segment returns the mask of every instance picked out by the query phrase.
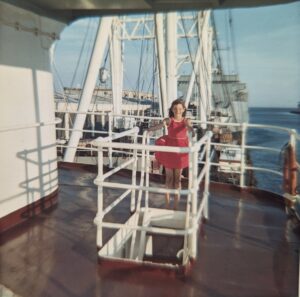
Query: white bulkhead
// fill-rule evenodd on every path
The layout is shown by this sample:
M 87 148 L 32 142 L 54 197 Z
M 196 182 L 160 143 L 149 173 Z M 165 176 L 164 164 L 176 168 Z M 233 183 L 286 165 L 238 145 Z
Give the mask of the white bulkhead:
M 11 5 L 0 2 L 0 98 L 1 102 L 0 117 L 0 128 L 1 144 L 0 165 L 1 169 L 0 178 L 1 183 L 0 200 L 0 218 L 5 216 L 54 192 L 58 186 L 55 126 L 53 85 L 50 61 L 50 48 L 54 41 L 65 26 L 64 24 Z

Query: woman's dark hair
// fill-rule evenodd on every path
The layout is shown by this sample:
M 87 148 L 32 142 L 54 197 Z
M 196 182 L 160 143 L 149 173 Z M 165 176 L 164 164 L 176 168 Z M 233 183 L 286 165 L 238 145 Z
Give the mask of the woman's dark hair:
M 172 110 L 175 105 L 181 104 L 185 110 L 182 115 L 184 118 L 186 114 L 186 109 L 184 100 L 180 99 L 177 99 L 173 101 L 170 108 L 169 109 L 169 117 L 174 117 L 174 114 Z

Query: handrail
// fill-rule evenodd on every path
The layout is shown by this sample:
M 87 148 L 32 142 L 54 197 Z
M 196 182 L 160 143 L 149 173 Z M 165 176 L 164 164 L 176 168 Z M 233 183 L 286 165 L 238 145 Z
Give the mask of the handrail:
M 130 159 L 129 159 L 125 162 L 117 167 L 112 169 L 103 175 L 102 179 L 104 180 L 105 179 L 111 176 L 115 173 L 121 170 L 122 169 L 126 168 L 126 167 L 136 161 L 134 160 L 136 159 L 132 158 Z
M 143 146 L 142 144 L 138 144 L 126 143 L 126 148 L 122 143 L 118 143 L 105 142 L 96 144 L 100 147 L 105 148 L 115 148 L 120 149 L 124 148 L 129 149 L 144 149 L 147 151 L 159 152 L 157 151 L 166 152 L 183 153 L 187 153 L 193 150 L 193 148 L 185 147 L 162 146 L 158 147 L 159 146 L 153 145 Z
M 126 191 L 118 198 L 103 210 L 103 216 L 112 210 L 114 206 L 115 207 L 118 204 L 123 200 L 125 200 L 123 199 L 127 197 L 126 196 L 130 194 L 131 190 L 129 189 Z
M 98 146 L 98 174 L 94 182 L 94 183 L 98 185 L 98 210 L 96 215 L 96 219 L 102 220 L 104 215 L 108 208 L 105 210 L 103 210 L 103 188 L 104 180 L 108 177 L 132 163 L 136 163 L 137 159 L 136 156 L 130 159 L 126 162 L 109 171 L 105 174 L 103 174 L 103 150 L 102 145 L 109 141 L 111 142 L 122 137 L 132 135 L 130 136 L 134 136 L 134 140 L 136 141 L 136 136 L 139 131 L 138 127 L 134 127 L 134 128 L 127 131 L 122 132 L 107 136 L 108 137 L 99 137 L 92 142 L 96 146 Z M 97 245 L 102 247 L 102 228 L 97 228 Z M 113 208 L 112 204 L 116 205 L 121 201 L 129 194 L 125 191 L 117 200 L 111 204 L 111 208 Z M 135 189 L 130 189 L 133 195 Z M 135 170 L 136 172 L 136 165 Z
M 63 111 L 55 110 L 56 113 L 70 113 L 79 114 L 96 115 L 107 115 L 107 116 L 112 112 L 110 111 L 104 111 L 96 112 L 90 111 L 92 112 L 73 111 Z M 142 116 L 137 115 L 115 114 L 111 115 L 114 117 L 124 117 L 142 119 L 160 120 L 164 119 L 162 118 L 164 117 L 160 117 Z
M 75 111 L 69 110 L 61 111 L 56 109 L 55 112 L 56 113 L 66 113 L 79 114 L 96 115 L 106 115 L 110 112 L 106 111 L 86 111 L 88 112 L 80 111 Z
M 202 200 L 199 205 L 200 209 L 200 216 L 207 216 L 207 207 L 209 191 L 209 172 L 210 168 L 209 164 L 203 167 L 201 172 L 198 178 L 198 153 L 203 144 L 206 144 L 206 149 L 209 155 L 210 145 L 210 139 L 212 136 L 212 132 L 207 132 L 199 141 L 191 143 L 189 147 L 169 147 L 149 145 L 149 134 L 146 130 L 143 134 L 143 139 L 142 144 L 133 143 L 111 142 L 114 140 L 126 135 L 137 135 L 138 129 L 134 128 L 133 129 L 119 133 L 113 136 L 101 137 L 92 143 L 98 147 L 98 175 L 94 182 L 98 187 L 98 211 L 94 221 L 97 225 L 97 243 L 98 247 L 102 247 L 102 228 L 130 229 L 132 233 L 129 257 L 132 260 L 135 256 L 134 248 L 137 237 L 136 231 L 141 231 L 140 244 L 137 257 L 142 261 L 145 242 L 145 232 L 149 231 L 162 234 L 180 234 L 185 236 L 185 245 L 183 263 L 190 257 L 196 257 L 197 249 L 197 236 L 199 211 L 197 206 L 199 186 L 205 175 L 205 188 Z M 190 181 L 190 186 L 186 189 L 171 189 L 154 187 L 149 185 L 149 171 L 150 151 L 160 151 L 184 153 L 189 153 L 190 170 L 193 172 Z M 167 193 L 181 195 L 187 195 L 187 206 L 185 224 L 185 229 L 174 230 L 169 228 L 153 227 L 148 226 L 149 221 L 147 217 L 148 207 L 148 192 L 164 194 Z M 138 191 L 136 207 L 130 210 L 137 212 L 130 225 L 131 226 L 114 223 L 103 222 L 103 217 L 125 198 L 134 191 Z M 102 169 L 103 155 L 103 148 L 125 148 L 134 150 L 134 156 L 125 162 L 115 168 L 104 174 Z M 133 173 L 132 184 L 126 184 L 104 181 L 112 174 L 132 163 L 136 164 L 138 150 L 140 150 L 142 155 L 141 160 L 140 184 L 138 186 L 135 181 L 136 176 Z M 103 201 L 103 188 L 107 187 L 126 190 L 116 199 L 102 211 Z M 141 212 L 142 192 L 145 192 L 144 201 L 145 201 L 144 216 L 142 222 L 142 226 L 138 226 L 139 216 Z M 192 236 L 191 241 L 187 236 Z
M 279 176 L 283 176 L 283 173 L 280 171 L 278 171 L 266 168 L 263 168 L 251 166 L 245 166 L 245 169 L 250 170 L 254 170 L 267 172 L 272 173 Z
M 141 162 L 142 162 L 141 168 L 140 179 L 140 186 L 136 186 L 139 188 L 138 198 L 137 200 L 136 209 L 137 215 L 134 222 L 134 225 L 138 225 L 139 215 L 141 211 L 142 193 L 142 188 L 144 183 L 145 165 L 146 160 L 145 155 L 145 149 L 143 149 L 142 152 L 142 158 Z M 136 237 L 136 232 L 134 232 L 132 236 L 130 249 L 130 253 L 129 257 L 130 259 L 133 258 L 133 255 Z M 146 131 L 144 131 L 143 136 L 142 145 L 145 146 L 148 132 Z M 146 192 L 147 188 L 148 188 L 147 185 L 144 187 Z
M 79 132 L 77 131 L 81 132 L 90 133 L 105 134 L 109 134 L 108 133 L 107 131 L 94 130 L 90 129 L 92 130 L 84 129 L 80 129 L 66 128 L 56 127 L 56 130 L 63 131 L 74 131 Z
M 69 111 L 63 111 L 55 110 L 55 112 L 60 113 L 72 113 L 76 114 L 105 115 L 109 115 L 109 114 L 113 117 L 123 117 L 141 119 L 157 120 L 161 120 L 165 119 L 163 117 L 141 116 L 137 115 L 115 114 L 109 111 L 103 112 L 97 112 L 93 111 L 89 112 Z M 218 122 L 214 121 L 208 121 L 196 120 L 191 117 L 191 122 L 195 124 L 209 124 L 218 125 L 221 127 L 227 126 L 238 127 L 242 125 L 243 123 Z M 289 132 L 294 129 L 292 129 L 279 126 L 267 125 L 257 124 L 245 123 L 248 129 L 249 128 L 264 128 L 277 130 L 281 130 L 287 132 Z M 300 134 L 295 137 L 300 141 Z
M 206 121 L 196 120 L 191 116 L 192 124 L 205 124 L 218 125 L 220 128 L 225 127 L 244 127 L 245 132 L 248 128 L 267 129 L 290 134 L 290 141 L 295 144 L 298 141 L 300 141 L 300 137 L 296 131 L 296 130 L 284 127 L 278 126 L 258 124 L 242 123 L 232 123 L 224 122 Z M 112 129 L 112 119 L 116 117 L 131 118 L 138 120 L 149 120 L 153 121 L 162 120 L 162 117 L 158 117 L 123 114 L 114 114 L 110 111 L 104 112 L 94 112 L 96 111 L 87 112 L 65 111 L 67 113 L 84 113 L 92 115 L 101 115 L 109 118 L 110 125 L 109 126 L 109 133 L 112 137 L 113 134 Z M 240 186 L 243 187 L 244 183 L 243 175 L 245 170 L 258 170 L 264 172 L 268 172 L 276 174 L 281 176 L 281 174 L 273 170 L 267 168 L 251 166 L 245 166 L 245 159 L 244 162 L 241 162 L 241 175 Z M 281 151 L 280 149 L 260 146 L 247 145 L 245 142 L 242 145 L 242 157 L 244 159 L 246 150 L 260 150 L 278 153 Z M 190 151 L 186 148 L 175 150 L 164 147 L 155 150 L 153 146 L 152 148 L 148 150 L 153 152 L 158 151 L 167 151 L 181 153 L 189 153 Z M 241 148 L 241 145 L 232 144 L 216 143 L 212 143 L 212 145 L 223 147 Z M 106 147 L 109 151 L 109 163 L 111 168 L 112 162 L 112 146 L 108 145 Z M 88 130 L 83 130 L 86 132 L 100 133 L 104 133 L 104 131 L 99 132 L 95 130 L 92 131 Z M 132 144 L 128 144 L 127 148 L 130 149 L 140 149 L 131 145 Z M 115 146 L 114 149 L 121 149 L 121 146 Z M 63 130 L 63 128 L 58 128 L 58 130 Z M 64 111 L 57 111 L 58 112 L 63 113 Z M 211 165 L 216 166 L 213 162 Z
M 115 140 L 121 138 L 125 136 L 128 136 L 139 132 L 139 128 L 137 127 L 135 127 L 129 130 L 113 134 L 112 136 L 103 137 L 99 137 L 96 139 L 92 141 L 92 144 L 96 146 L 103 146 L 102 144 L 105 142 L 110 142 L 113 140 Z
M 62 122 L 63 121 L 59 118 L 56 118 L 55 121 L 46 122 L 48 121 L 34 123 L 32 124 L 22 124 L 14 126 L 8 127 L 0 127 L 0 133 L 5 132 L 20 130 L 25 129 L 39 127 L 49 126 L 58 124 Z
M 160 194 L 166 194 L 166 193 L 183 195 L 187 195 L 192 193 L 192 189 L 180 189 L 182 190 L 176 189 L 169 189 L 153 187 L 140 186 L 138 185 L 133 186 L 129 184 L 122 184 L 110 182 L 102 182 L 101 179 L 95 178 L 94 182 L 96 185 L 110 188 L 121 189 L 127 189 L 147 191 Z
M 140 238 L 142 243 L 139 247 L 137 259 L 142 260 L 145 249 L 145 239 L 147 231 L 163 234 L 179 234 L 184 236 L 184 244 L 182 264 L 186 264 L 190 257 L 195 257 L 197 253 L 197 233 L 201 217 L 208 218 L 209 176 L 211 166 L 222 167 L 221 163 L 213 163 L 208 152 L 214 147 L 241 149 L 241 159 L 237 168 L 229 165 L 226 171 L 239 174 L 239 184 L 241 188 L 245 187 L 246 173 L 250 170 L 270 173 L 282 177 L 282 171 L 272 170 L 273 166 L 264 166 L 270 168 L 265 168 L 247 164 L 246 152 L 256 150 L 273 153 L 280 153 L 281 149 L 255 145 L 247 145 L 246 140 L 246 133 L 248 128 L 272 130 L 290 137 L 290 144 L 295 148 L 300 138 L 296 130 L 278 126 L 243 123 L 230 123 L 207 121 L 198 121 L 191 117 L 192 123 L 196 125 L 205 124 L 217 125 L 221 128 L 226 127 L 236 127 L 235 129 L 241 131 L 241 144 L 219 143 L 211 142 L 211 135 L 207 134 L 197 142 L 192 142 L 191 147 L 174 147 L 149 145 L 149 135 L 146 131 L 142 136 L 138 136 L 138 128 L 120 133 L 113 133 L 113 119 L 123 117 L 130 128 L 133 123 L 138 123 L 146 120 L 150 125 L 152 121 L 161 121 L 163 117 L 156 117 L 133 115 L 114 114 L 110 112 L 85 112 L 89 115 L 101 115 L 102 124 L 108 120 L 108 131 L 86 130 L 80 132 L 97 133 L 107 133 L 108 137 L 101 137 L 94 140 L 90 143 L 97 147 L 98 152 L 102 157 L 98 157 L 98 169 L 103 162 L 103 151 L 108 149 L 109 167 L 112 167 L 112 152 L 119 151 L 127 155 L 129 160 L 104 175 L 100 173 L 101 169 L 95 183 L 98 187 L 98 211 L 95 220 L 97 227 L 97 246 L 102 247 L 102 228 L 130 229 L 132 233 L 129 257 L 132 259 L 136 257 L 134 249 L 136 245 L 137 231 L 141 231 Z M 189 181 L 193 180 L 186 189 L 159 189 L 149 185 L 149 168 L 150 152 L 163 152 L 188 153 L 194 164 L 204 164 L 200 173 L 196 167 L 190 164 Z M 148 214 L 148 205 L 149 193 L 156 193 L 163 194 L 167 193 L 187 196 L 185 224 L 185 230 L 173 230 L 169 228 L 148 227 L 152 216 Z M 131 192 L 130 212 L 136 211 L 136 216 L 129 226 L 113 223 L 103 222 L 103 217 L 122 201 L 127 198 Z M 104 180 L 126 166 L 132 163 L 132 185 L 122 185 L 110 182 Z M 120 189 L 122 194 L 103 210 L 103 199 L 100 198 L 105 187 Z M 127 143 L 124 148 L 124 144 L 112 141 L 123 136 L 131 135 L 135 134 L 134 143 Z M 141 177 L 138 186 L 136 183 L 137 157 L 141 157 Z M 199 184 L 204 180 L 204 188 L 202 199 L 198 202 L 198 196 Z M 206 147 L 200 152 L 203 158 L 206 154 L 206 161 L 198 160 L 198 152 L 205 143 Z M 137 137 L 142 137 L 142 145 L 136 142 Z M 67 129 L 66 128 L 56 128 L 60 130 L 71 131 L 75 129 Z M 139 220 L 139 215 L 143 212 L 143 220 Z M 143 199 L 145 207 L 141 210 L 142 199 Z M 136 190 L 139 195 L 136 200 Z M 300 171 L 299 163 L 296 168 Z M 141 227 L 137 222 L 142 222 Z M 80 113 L 68 111 L 68 113 Z M 121 151 L 126 147 L 127 151 Z M 65 132 L 66 138 L 69 133 Z

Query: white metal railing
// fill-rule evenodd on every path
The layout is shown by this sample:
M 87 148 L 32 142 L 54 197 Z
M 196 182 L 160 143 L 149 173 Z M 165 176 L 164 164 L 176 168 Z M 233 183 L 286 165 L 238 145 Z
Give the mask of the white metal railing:
M 162 234 L 175 234 L 184 236 L 184 244 L 183 263 L 187 262 L 189 257 L 196 257 L 197 247 L 197 235 L 198 223 L 201 217 L 208 217 L 209 176 L 210 166 L 210 140 L 213 133 L 209 132 L 198 141 L 192 144 L 188 147 L 174 147 L 149 145 L 149 134 L 144 132 L 143 137 L 143 141 L 140 145 L 136 142 L 138 129 L 134 128 L 127 131 L 103 138 L 97 138 L 93 143 L 98 149 L 98 175 L 94 182 L 98 187 L 98 210 L 94 221 L 97 226 L 97 246 L 102 248 L 102 228 L 125 229 L 129 229 L 132 231 L 131 246 L 129 257 L 132 258 L 136 237 L 136 231 L 142 231 L 141 236 L 141 245 L 145 236 L 145 232 L 152 232 Z M 152 187 L 149 184 L 149 170 L 150 152 L 159 152 L 157 151 L 180 153 L 189 153 L 189 185 L 187 189 L 171 189 Z M 149 204 L 149 192 L 156 193 L 165 193 L 181 195 L 187 195 L 186 215 L 185 226 L 183 230 L 175 230 L 167 227 L 163 228 L 153 227 L 147 226 L 147 211 Z M 138 215 L 131 225 L 103 222 L 103 217 L 131 193 L 130 211 L 139 214 L 141 211 L 141 203 L 144 198 L 145 212 L 144 219 L 142 225 L 138 227 Z M 133 150 L 133 157 L 122 164 L 104 174 L 103 171 L 103 148 L 110 149 L 110 148 L 129 149 Z M 131 184 L 125 184 L 117 182 L 108 182 L 104 180 L 128 165 L 133 164 Z M 110 205 L 103 209 L 103 188 L 107 187 L 126 190 L 122 194 L 113 201 Z M 200 173 L 198 173 L 198 154 L 201 146 L 205 146 L 206 154 L 206 164 Z M 140 185 L 136 184 L 137 156 L 137 151 L 141 151 L 141 170 Z M 132 135 L 134 139 L 133 143 L 112 142 L 113 139 L 119 139 L 120 137 Z M 198 195 L 199 185 L 205 176 L 204 190 L 202 199 L 199 204 Z M 191 236 L 191 246 L 188 246 L 188 236 Z M 140 247 L 139 257 L 140 259 L 144 249 Z M 137 200 L 135 195 L 138 190 Z M 189 222 L 192 221 L 191 227 Z
M 13 126 L 5 127 L 0 127 L 0 133 L 14 131 L 25 129 L 41 127 L 49 126 L 53 126 L 58 124 L 61 123 L 61 119 L 57 118 L 53 121 L 50 121 L 38 122 L 30 124 L 22 124 Z
M 239 187 L 245 187 L 245 172 L 248 170 L 258 171 L 275 174 L 282 177 L 283 173 L 277 170 L 261 167 L 251 166 L 247 166 L 245 157 L 246 155 L 246 150 L 254 150 L 267 151 L 275 153 L 280 153 L 282 150 L 274 148 L 260 146 L 248 145 L 246 143 L 246 136 L 248 128 L 267 129 L 279 132 L 283 132 L 287 135 L 289 135 L 289 143 L 293 146 L 296 152 L 297 141 L 300 141 L 300 137 L 295 129 L 286 128 L 278 126 L 266 125 L 255 124 L 243 123 L 233 123 L 213 122 L 209 121 L 207 122 L 194 120 L 193 123 L 196 124 L 207 123 L 205 124 L 217 125 L 221 127 L 241 127 L 242 136 L 241 141 L 241 145 L 232 144 L 228 143 L 216 143 L 212 142 L 212 145 L 215 146 L 233 148 L 241 148 L 241 156 L 242 156 L 239 174 L 240 174 L 240 180 Z M 211 163 L 211 166 L 221 167 L 219 163 Z M 235 171 L 228 171 L 234 173 L 238 173 Z M 206 162 L 199 162 L 203 164 Z
M 195 125 L 207 124 L 208 125 L 217 125 L 221 127 L 240 127 L 242 134 L 241 145 L 232 144 L 228 143 L 212 143 L 213 147 L 214 146 L 233 148 L 241 148 L 241 159 L 239 172 L 240 176 L 239 187 L 245 187 L 245 172 L 249 170 L 271 173 L 278 176 L 283 176 L 282 172 L 268 168 L 255 166 L 249 166 L 246 162 L 246 150 L 252 150 L 269 151 L 275 153 L 280 153 L 280 149 L 268 147 L 249 145 L 246 144 L 246 135 L 249 128 L 265 129 L 269 129 L 280 132 L 280 131 L 285 133 L 289 136 L 290 140 L 289 142 L 296 148 L 297 141 L 300 141 L 300 137 L 295 130 L 278 126 L 266 125 L 243 123 L 230 123 L 207 121 L 200 121 L 192 119 L 192 123 Z M 113 128 L 113 119 L 122 117 L 125 118 L 131 118 L 141 122 L 145 120 L 152 121 L 157 121 L 163 119 L 160 117 L 151 117 L 135 115 L 114 114 L 111 112 L 86 112 L 86 114 L 91 115 L 93 114 L 98 115 L 106 116 L 108 120 L 108 130 L 106 133 L 110 136 L 114 135 Z M 108 156 L 110 168 L 112 165 L 112 152 L 121 152 L 115 149 L 118 147 L 108 147 Z M 101 133 L 105 133 L 105 131 L 87 130 L 88 131 L 83 130 L 83 132 Z M 211 163 L 212 166 L 220 167 L 220 163 Z M 80 113 L 76 112 L 66 111 L 69 113 Z M 237 171 L 230 171 L 227 172 L 237 173 Z M 59 130 L 63 130 L 66 128 L 59 128 Z M 128 155 L 132 154 L 131 152 L 127 152 Z M 205 162 L 201 162 L 199 163 L 205 164 Z M 67 130 L 72 131 L 72 128 Z M 89 150 L 93 150 L 91 147 Z
M 120 133 L 114 133 L 113 128 L 114 118 L 121 117 L 126 117 L 141 121 L 145 120 L 152 121 L 163 120 L 159 117 L 150 117 L 134 115 L 115 115 L 110 112 L 105 115 L 105 113 L 99 113 L 103 116 L 107 116 L 108 126 L 107 137 L 94 140 L 92 144 L 95 145 L 89 150 L 95 150 L 95 146 L 98 152 L 98 175 L 94 183 L 98 186 L 98 211 L 95 220 L 97 227 L 97 246 L 102 247 L 102 228 L 108 228 L 122 230 L 131 230 L 133 235 L 131 239 L 131 249 L 129 255 L 131 259 L 133 255 L 133 247 L 135 243 L 137 230 L 141 232 L 141 240 L 143 243 L 146 232 L 151 232 L 159 234 L 165 234 L 180 235 L 184 236 L 183 264 L 187 263 L 189 257 L 195 257 L 197 249 L 197 233 L 198 223 L 202 216 L 208 218 L 209 176 L 211 166 L 220 167 L 220 164 L 212 162 L 210 151 L 214 152 L 213 148 L 217 146 L 229 148 L 241 148 L 241 157 L 239 171 L 233 170 L 231 172 L 240 174 L 239 187 L 245 187 L 245 174 L 247 170 L 253 170 L 283 176 L 283 173 L 269 168 L 253 166 L 246 163 L 246 150 L 257 150 L 278 153 L 282 150 L 276 148 L 253 145 L 246 144 L 246 135 L 249 128 L 266 129 L 270 129 L 284 133 L 289 136 L 289 143 L 296 149 L 296 142 L 300 141 L 300 137 L 295 130 L 276 126 L 266 125 L 214 122 L 208 121 L 208 122 L 192 120 L 193 125 L 199 125 L 204 124 L 222 127 L 236 127 L 240 129 L 241 133 L 241 144 L 223 143 L 216 143 L 212 142 L 208 134 L 190 147 L 183 148 L 149 145 L 149 134 L 145 133 L 142 139 L 142 144 L 137 144 L 138 134 L 138 129 L 133 129 Z M 138 225 L 137 219 L 129 224 L 122 224 L 107 222 L 103 222 L 104 215 L 108 213 L 122 201 L 131 194 L 130 205 L 130 211 L 141 212 L 141 200 L 144 199 L 146 212 L 149 205 L 149 193 L 187 195 L 185 225 L 185 229 L 178 229 L 149 227 L 146 214 L 143 218 L 142 224 Z M 149 181 L 149 170 L 150 152 L 158 152 L 156 151 L 183 153 L 189 153 L 189 184 L 188 189 L 160 189 L 150 186 Z M 104 174 L 102 167 L 104 150 L 108 150 L 109 167 L 112 168 L 112 152 L 121 152 L 128 155 L 129 159 L 122 164 Z M 109 182 L 105 180 L 128 165 L 132 165 L 132 177 L 131 184 L 122 184 L 114 182 Z M 106 187 L 121 189 L 125 191 L 103 210 L 103 189 Z M 111 142 L 113 140 L 130 134 L 133 138 L 133 143 L 127 143 Z M 198 185 L 205 177 L 203 197 L 200 203 L 198 203 Z M 141 161 L 141 177 L 139 185 L 136 180 L 137 162 L 138 156 Z M 202 145 L 206 146 L 205 150 L 200 154 L 206 157 L 205 161 L 199 160 L 198 157 L 199 150 Z M 88 130 L 81 130 L 84 132 L 104 133 L 104 131 Z M 141 260 L 144 247 L 140 245 L 139 258 Z M 198 163 L 203 164 L 202 172 L 198 173 Z M 136 199 L 136 191 L 139 192 Z M 61 130 L 67 129 L 65 128 L 58 128 Z M 73 129 L 66 128 L 70 131 Z M 194 222 L 190 225 L 190 221 Z

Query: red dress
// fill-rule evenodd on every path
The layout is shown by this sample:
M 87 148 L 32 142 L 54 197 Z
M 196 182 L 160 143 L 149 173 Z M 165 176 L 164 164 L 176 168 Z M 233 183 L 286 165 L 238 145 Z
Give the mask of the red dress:
M 179 122 L 175 122 L 174 118 L 170 118 L 168 129 L 168 135 L 163 136 L 156 140 L 155 144 L 158 145 L 172 146 L 183 147 L 187 147 L 189 143 L 186 126 L 185 119 Z M 160 152 L 156 152 L 155 155 L 156 159 L 166 168 L 173 169 L 180 169 L 188 167 L 189 160 L 188 153 L 182 153 Z

